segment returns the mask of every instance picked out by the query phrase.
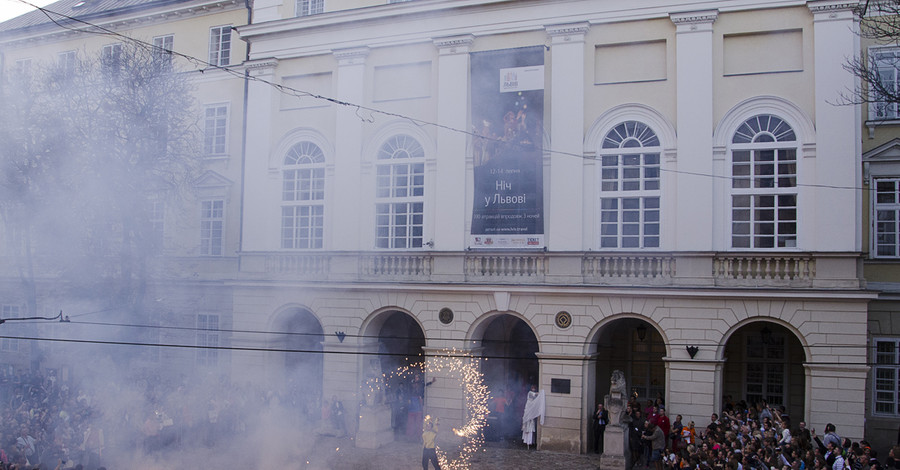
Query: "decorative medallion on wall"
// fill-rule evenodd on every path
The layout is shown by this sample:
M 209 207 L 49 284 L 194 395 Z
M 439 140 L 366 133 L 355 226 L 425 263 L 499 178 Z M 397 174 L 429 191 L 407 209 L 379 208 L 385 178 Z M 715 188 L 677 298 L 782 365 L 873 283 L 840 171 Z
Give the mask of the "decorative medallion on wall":
M 444 324 L 449 324 L 453 321 L 454 315 L 453 311 L 451 309 L 444 307 L 439 312 L 439 320 Z
M 561 311 L 556 314 L 555 321 L 556 325 L 560 328 L 565 329 L 572 325 L 572 318 L 571 314 L 565 311 Z

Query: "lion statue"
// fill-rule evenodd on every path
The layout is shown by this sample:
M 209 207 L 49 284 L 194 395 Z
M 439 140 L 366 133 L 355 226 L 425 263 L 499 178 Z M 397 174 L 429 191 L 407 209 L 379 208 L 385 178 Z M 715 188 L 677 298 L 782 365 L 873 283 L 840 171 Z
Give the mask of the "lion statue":
M 624 373 L 620 370 L 613 370 L 610 381 L 611 379 L 610 395 L 615 396 L 618 394 L 621 396 L 625 396 L 627 392 L 626 380 Z

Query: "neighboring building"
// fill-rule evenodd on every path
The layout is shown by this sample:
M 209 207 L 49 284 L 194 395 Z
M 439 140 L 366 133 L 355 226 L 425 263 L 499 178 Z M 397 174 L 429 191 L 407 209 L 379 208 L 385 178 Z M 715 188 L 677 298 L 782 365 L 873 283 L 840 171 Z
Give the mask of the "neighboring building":
M 589 413 L 607 392 L 612 370 L 623 369 L 629 389 L 644 398 L 664 397 L 669 410 L 704 425 L 728 396 L 785 405 L 790 415 L 820 429 L 832 421 L 846 437 L 863 438 L 867 379 L 867 303 L 874 295 L 862 289 L 860 278 L 861 193 L 852 190 L 861 179 L 859 107 L 832 104 L 857 84 L 843 62 L 859 53 L 852 1 L 702 1 L 685 8 L 681 2 L 494 1 L 421 1 L 376 6 L 361 2 L 326 2 L 321 14 L 306 15 L 310 2 L 302 2 L 299 18 L 288 3 L 255 1 L 253 24 L 240 29 L 251 50 L 248 67 L 253 77 L 286 87 L 287 93 L 259 81 L 250 81 L 240 281 L 234 285 L 235 318 L 247 325 L 307 324 L 312 334 L 324 334 L 324 395 L 355 402 L 368 362 L 358 356 L 328 352 L 436 353 L 443 348 L 461 348 L 489 358 L 483 366 L 490 389 L 523 389 L 531 380 L 547 391 L 548 416 L 538 438 L 542 448 L 579 452 L 587 449 Z M 438 381 L 426 389 L 426 410 L 455 425 L 466 416 L 458 383 L 437 373 Z M 284 376 L 282 362 L 259 357 L 254 363 L 273 382 Z M 400 330 L 408 341 L 400 345 L 393 339 Z M 388 372 L 395 364 L 382 359 L 381 369 Z
M 853 2 L 830 0 L 712 0 L 684 2 L 459 0 L 373 1 L 257 0 L 252 5 L 252 24 L 236 28 L 249 49 L 245 102 L 243 82 L 212 69 L 197 77 L 211 171 L 198 184 L 201 196 L 185 231 L 164 229 L 169 265 L 157 279 L 167 309 L 159 321 L 223 333 L 198 335 L 196 344 L 270 349 L 228 356 L 232 378 L 294 388 L 316 398 L 338 396 L 348 407 L 362 400 L 361 386 L 374 374 L 389 373 L 427 353 L 434 364 L 448 347 L 487 358 L 480 364 L 493 394 L 510 391 L 516 413 L 529 382 L 547 391 L 547 417 L 538 437 L 540 448 L 584 453 L 589 443 L 589 414 L 608 391 L 613 370 L 623 370 L 629 391 L 643 399 L 664 398 L 668 410 L 704 426 L 729 397 L 785 406 L 791 416 L 821 430 L 828 421 L 853 440 L 864 437 L 867 414 L 867 303 L 876 296 L 863 288 L 860 273 L 862 206 L 861 124 L 859 107 L 834 105 L 857 81 L 843 66 L 860 51 Z M 236 2 L 204 10 L 197 1 L 168 3 L 120 14 L 159 19 L 134 32 L 152 39 L 174 33 L 175 50 L 186 35 L 184 52 L 224 66 L 225 25 L 240 25 L 248 13 Z M 28 58 L 76 49 L 69 40 L 100 49 L 104 37 L 85 39 L 11 21 L 0 26 L 0 46 L 6 70 Z M 450 372 L 440 369 L 426 376 L 425 410 L 453 428 L 466 418 L 463 391 Z M 221 364 L 215 353 L 195 356 L 196 367 Z M 243 59 L 244 44 L 231 37 L 231 59 Z M 285 332 L 262 346 L 257 331 Z M 9 289 L 0 299 L 14 315 L 15 297 Z M 100 16 L 95 21 L 116 25 L 140 24 Z M 246 142 L 240 142 L 242 117 L 246 117 Z M 183 8 L 194 15 L 164 15 Z
M 864 275 L 868 289 L 878 292 L 878 298 L 869 304 L 868 325 L 871 370 L 867 384 L 866 435 L 877 449 L 900 443 L 900 346 L 900 276 L 900 200 L 900 124 L 897 103 L 879 102 L 877 93 L 867 91 L 872 101 L 862 108 L 864 120 L 862 146 L 863 243 Z M 896 89 L 898 82 L 898 62 L 900 47 L 895 43 L 883 44 L 864 38 L 862 45 L 863 56 L 888 88 Z M 874 4 L 867 13 L 871 22 L 882 19 L 878 7 Z
M 167 206 L 166 199 L 148 196 L 149 214 L 162 254 L 153 260 L 153 280 L 148 288 L 152 323 L 188 327 L 180 332 L 155 333 L 155 337 L 180 343 L 204 345 L 219 338 L 189 328 L 226 327 L 231 324 L 231 293 L 223 281 L 234 277 L 239 243 L 243 104 L 245 83 L 241 66 L 247 55 L 246 43 L 236 39 L 233 29 L 247 23 L 249 12 L 244 2 L 232 0 L 143 0 L 127 2 L 84 0 L 64 0 L 45 6 L 59 25 L 37 10 L 0 24 L 0 76 L 5 84 L 12 80 L 28 79 L 29 71 L 57 62 L 73 68 L 80 59 L 101 55 L 105 59 L 121 53 L 124 37 L 97 33 L 101 28 L 142 41 L 173 60 L 195 86 L 196 114 L 202 135 L 203 167 L 186 200 L 177 207 Z M 15 233 L 3 233 L 0 227 L 0 303 L 3 307 L 2 315 L 43 316 L 61 309 L 71 316 L 104 310 L 91 300 L 63 297 L 54 286 L 54 279 L 37 272 L 38 312 L 29 312 L 19 280 L 12 251 L 22 247 L 15 244 Z M 228 363 L 201 351 L 169 349 L 151 354 L 149 368 L 158 363 L 181 364 L 181 372 L 199 370 L 228 371 Z M 34 350 L 22 346 L 33 342 L 2 341 L 4 370 L 27 369 Z M 97 312 L 84 319 L 95 321 L 109 320 L 115 312 Z M 50 354 L 46 367 L 65 367 L 52 359 L 65 354 Z M 52 353 L 64 353 L 66 345 L 46 345 Z M 209 64 L 188 61 L 179 54 L 195 57 Z M 7 323 L 6 331 L 24 327 Z

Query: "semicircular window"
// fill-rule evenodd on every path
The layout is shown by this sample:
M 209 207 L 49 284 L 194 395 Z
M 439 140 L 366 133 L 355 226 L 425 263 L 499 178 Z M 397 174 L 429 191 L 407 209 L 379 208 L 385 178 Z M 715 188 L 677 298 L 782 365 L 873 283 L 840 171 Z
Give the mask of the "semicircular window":
M 377 248 L 395 249 L 414 248 L 422 248 L 424 224 L 425 152 L 418 140 L 406 134 L 397 134 L 387 139 L 378 149 L 376 167 L 376 227 L 375 244 Z
M 282 249 L 314 249 L 323 248 L 324 238 L 325 161 L 324 154 L 319 146 L 309 141 L 303 141 L 292 146 L 286 153 L 283 164 L 281 243 Z
M 643 122 L 630 120 L 618 124 L 608 132 L 603 140 L 600 152 L 600 233 L 599 242 L 600 248 L 617 248 L 632 249 L 660 247 L 660 142 L 655 132 Z
M 731 185 L 731 220 L 732 247 L 742 249 L 762 249 L 795 248 L 797 241 L 797 216 L 798 202 L 797 181 L 797 137 L 791 126 L 781 118 L 768 114 L 761 114 L 752 117 L 743 122 L 734 133 L 731 146 Z

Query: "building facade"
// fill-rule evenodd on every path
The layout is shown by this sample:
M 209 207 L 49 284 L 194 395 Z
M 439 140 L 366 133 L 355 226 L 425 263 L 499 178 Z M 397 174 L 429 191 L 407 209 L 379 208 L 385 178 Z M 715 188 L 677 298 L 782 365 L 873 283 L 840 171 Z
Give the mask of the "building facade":
M 220 60 L 202 44 L 224 44 L 222 25 L 235 25 L 234 52 L 248 48 L 244 81 L 213 68 L 195 77 L 208 131 L 209 171 L 198 184 L 197 216 L 185 230 L 165 229 L 172 247 L 157 278 L 162 323 L 196 322 L 222 334 L 201 339 L 248 351 L 215 359 L 234 379 L 262 381 L 321 400 L 336 396 L 347 405 L 363 402 L 367 380 L 422 360 L 431 365 L 459 352 L 476 356 L 492 395 L 509 394 L 515 411 L 530 384 L 546 391 L 547 414 L 537 436 L 540 449 L 585 452 L 590 442 L 590 413 L 609 391 L 612 371 L 622 370 L 629 391 L 644 400 L 662 397 L 669 411 L 703 425 L 730 400 L 765 401 L 820 429 L 830 422 L 851 439 L 867 438 L 868 366 L 873 294 L 861 279 L 864 232 L 861 149 L 865 127 L 858 106 L 835 105 L 858 81 L 843 65 L 861 51 L 854 2 L 832 0 L 603 1 L 420 0 L 408 1 L 254 1 L 249 25 L 240 4 L 204 10 L 195 1 L 175 4 L 198 14 L 182 20 L 143 11 L 157 36 L 163 29 L 201 39 L 185 41 L 189 55 Z M 454 427 L 468 419 L 466 397 L 454 375 L 436 366 L 424 376 L 424 410 Z M 34 42 L 15 28 L 0 45 L 6 67 L 37 53 L 22 44 L 64 49 L 47 31 Z M 348 413 L 350 429 L 358 428 L 362 413 Z M 218 221 L 221 239 L 208 228 Z M 258 330 L 281 333 L 260 339 Z
M 860 282 L 861 194 L 856 192 L 862 127 L 858 107 L 833 105 L 857 81 L 842 65 L 860 49 L 852 1 L 695 2 L 688 7 L 672 2 L 595 2 L 421 1 L 366 7 L 330 1 L 321 14 L 296 16 L 287 3 L 255 2 L 253 24 L 240 30 L 250 47 L 248 123 L 244 202 L 240 275 L 234 286 L 235 321 L 245 325 L 304 323 L 323 338 L 324 395 L 355 401 L 369 358 L 364 352 L 400 353 L 457 348 L 485 358 L 485 379 L 492 390 L 518 388 L 531 380 L 547 392 L 547 418 L 538 438 L 543 449 L 586 451 L 590 412 L 608 391 L 611 371 L 623 369 L 629 388 L 643 399 L 663 396 L 669 410 L 703 424 L 730 397 L 779 405 L 818 428 L 831 421 L 849 438 L 863 438 L 867 379 L 867 302 L 873 297 Z M 465 420 L 464 399 L 458 383 L 441 377 L 426 390 L 425 410 L 455 424 Z M 254 358 L 273 381 L 282 374 L 281 361 Z M 409 350 L 388 340 L 406 330 Z

